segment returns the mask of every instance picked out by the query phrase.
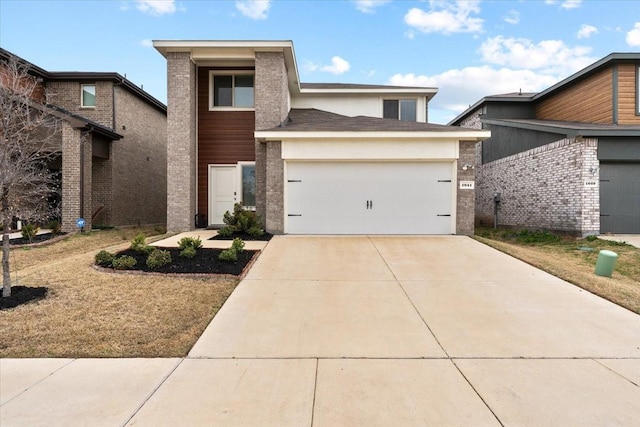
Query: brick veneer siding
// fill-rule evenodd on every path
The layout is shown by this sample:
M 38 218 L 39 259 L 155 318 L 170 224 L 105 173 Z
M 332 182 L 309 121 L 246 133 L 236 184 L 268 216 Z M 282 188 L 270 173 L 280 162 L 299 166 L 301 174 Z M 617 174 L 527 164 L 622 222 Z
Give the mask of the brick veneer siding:
M 95 215 L 93 223 L 101 225 L 113 225 L 113 182 L 112 178 L 113 170 L 113 157 L 111 152 L 113 146 L 110 142 L 109 147 L 109 159 L 93 158 L 92 163 L 92 208 Z
M 481 109 L 477 109 L 460 122 L 459 126 L 464 128 L 473 129 L 478 129 L 478 130 L 482 129 L 482 124 L 480 118 L 481 113 Z
M 598 170 L 599 164 L 597 157 L 597 139 L 563 139 L 553 143 L 488 163 L 476 166 L 476 219 L 486 225 L 493 224 L 493 214 L 494 210 L 493 195 L 496 190 L 502 193 L 499 215 L 499 225 L 570 232 L 580 235 L 597 234 L 600 228 L 599 187 L 584 187 L 585 180 L 599 180 Z
M 92 197 L 91 193 L 92 175 L 92 159 L 91 138 L 90 134 L 82 134 L 81 130 L 72 128 L 68 123 L 64 122 L 61 129 L 62 139 L 62 231 L 71 232 L 77 231 L 76 220 L 81 217 L 85 219 L 85 229 L 91 230 L 91 219 Z M 84 192 L 81 197 L 81 190 Z
M 85 117 L 109 128 L 113 127 L 113 82 L 109 81 L 96 81 L 98 82 L 87 81 L 86 84 L 96 84 L 96 107 L 81 107 L 81 85 L 85 83 L 76 81 L 71 82 L 50 81 L 46 83 L 47 91 L 47 98 L 49 103 L 60 107 L 72 113 Z
M 266 130 L 280 125 L 287 116 L 289 106 L 287 72 L 283 54 L 275 52 L 257 52 L 255 58 L 255 130 Z M 271 233 L 280 234 L 284 232 L 284 162 L 281 157 L 281 142 L 275 142 L 263 143 L 256 140 L 256 207 L 258 214 L 264 218 L 266 230 Z
M 111 144 L 111 156 L 114 166 L 113 170 L 112 185 L 117 194 L 113 199 L 113 214 L 111 224 L 119 226 L 166 225 L 167 199 L 167 119 L 164 113 L 141 99 L 122 86 L 117 86 L 115 90 L 115 104 L 116 108 L 115 129 L 124 138 Z M 179 175 L 189 175 L 184 169 Z
M 196 206 L 196 123 L 196 70 L 188 52 L 172 52 L 167 54 L 167 70 L 168 82 L 167 99 L 168 103 L 167 122 L 167 231 L 178 232 L 193 229 Z
M 461 235 L 474 235 L 475 213 L 475 190 L 469 189 L 460 189 L 460 181 L 475 181 L 475 169 L 474 169 L 476 153 L 475 148 L 476 143 L 473 141 L 459 141 L 459 157 L 457 163 L 457 173 L 456 222 L 456 234 Z M 464 165 L 470 165 L 473 167 L 467 167 L 467 170 L 463 170 Z

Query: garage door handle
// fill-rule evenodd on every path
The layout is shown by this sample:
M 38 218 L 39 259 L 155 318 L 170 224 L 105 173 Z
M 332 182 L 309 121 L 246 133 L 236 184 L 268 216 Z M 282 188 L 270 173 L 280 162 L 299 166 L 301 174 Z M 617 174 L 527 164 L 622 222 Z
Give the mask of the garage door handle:
M 438 217 L 449 217 L 452 215 L 448 214 L 437 214 Z

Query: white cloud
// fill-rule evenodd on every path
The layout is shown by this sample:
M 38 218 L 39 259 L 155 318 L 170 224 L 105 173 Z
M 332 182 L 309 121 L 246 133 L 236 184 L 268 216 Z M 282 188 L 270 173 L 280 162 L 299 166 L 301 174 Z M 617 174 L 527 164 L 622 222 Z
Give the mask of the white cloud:
M 236 7 L 243 15 L 254 20 L 267 19 L 267 13 L 270 7 L 270 0 L 236 0 Z
M 322 65 L 309 61 L 304 61 L 303 65 L 304 69 L 311 72 L 318 71 L 327 72 L 332 74 L 339 75 L 346 73 L 350 68 L 349 62 L 342 58 L 338 56 L 333 56 L 331 60 L 331 65 Z
M 583 24 L 580 28 L 576 36 L 580 39 L 588 38 L 592 35 L 598 33 L 598 29 L 594 26 L 586 24 Z
M 463 1 L 459 0 L 454 3 L 446 1 L 430 1 L 430 11 L 425 11 L 419 8 L 413 8 L 408 11 L 404 18 L 406 24 L 413 28 L 424 33 L 438 33 L 449 34 L 463 32 L 478 32 L 482 31 L 483 20 L 470 15 L 480 13 L 479 1 L 475 0 Z
M 150 39 L 144 39 L 139 43 L 144 47 L 153 47 L 153 41 Z
M 356 9 L 364 13 L 374 13 L 377 8 L 385 4 L 390 2 L 390 0 L 355 0 L 355 5 Z
M 628 32 L 625 39 L 628 45 L 632 47 L 636 47 L 640 46 L 640 22 L 636 22 L 633 29 Z
M 511 10 L 505 17 L 504 19 L 507 23 L 512 24 L 516 24 L 520 22 L 520 13 L 514 10 Z
M 560 2 L 561 8 L 566 9 L 572 9 L 577 8 L 581 6 L 582 0 L 565 0 Z M 558 3 L 558 1 L 556 0 L 545 0 L 545 4 L 549 5 L 553 5 Z
M 167 14 L 173 14 L 176 10 L 176 6 L 174 0 L 136 0 L 137 5 L 136 7 L 141 11 L 156 16 Z
M 482 59 L 486 63 L 520 69 L 536 70 L 545 74 L 568 75 L 594 62 L 595 58 L 588 56 L 591 51 L 590 47 L 577 46 L 572 48 L 567 46 L 560 40 L 543 40 L 536 44 L 527 39 L 507 38 L 498 35 L 483 42 L 480 48 Z

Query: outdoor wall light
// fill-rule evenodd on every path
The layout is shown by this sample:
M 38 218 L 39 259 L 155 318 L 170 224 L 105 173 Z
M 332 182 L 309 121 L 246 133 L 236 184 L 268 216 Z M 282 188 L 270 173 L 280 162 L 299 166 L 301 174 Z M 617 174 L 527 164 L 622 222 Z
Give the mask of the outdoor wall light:
M 469 168 L 474 169 L 474 166 L 470 164 L 466 163 L 468 164 L 465 164 L 462 168 L 463 171 L 465 171 L 469 169 Z

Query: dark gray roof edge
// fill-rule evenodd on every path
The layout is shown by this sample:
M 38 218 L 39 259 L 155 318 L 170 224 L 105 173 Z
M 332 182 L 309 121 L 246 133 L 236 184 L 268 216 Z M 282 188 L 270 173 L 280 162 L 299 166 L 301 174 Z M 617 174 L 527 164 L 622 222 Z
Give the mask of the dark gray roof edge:
M 598 70 L 607 66 L 612 62 L 629 61 L 640 61 L 640 52 L 613 52 L 590 65 L 584 68 L 544 90 L 540 92 L 532 98 L 533 101 L 541 99 L 554 92 L 558 89 L 582 78 Z
M 535 94 L 536 93 L 524 93 L 520 96 L 507 96 L 506 94 L 500 95 L 492 95 L 483 97 L 446 124 L 451 126 L 455 126 L 454 123 L 458 122 L 465 118 L 484 104 L 488 102 L 530 102 Z
M 630 125 L 632 126 L 616 125 L 598 125 L 575 122 L 560 122 L 539 120 L 535 122 L 523 120 L 505 119 L 480 119 L 483 123 L 501 126 L 566 135 L 568 137 L 583 136 L 587 137 L 592 136 L 596 137 L 605 136 L 629 136 L 636 137 L 640 136 L 640 126 Z
M 7 60 L 13 56 L 17 59 L 20 64 L 24 66 L 39 77 L 48 80 L 58 81 L 73 80 L 108 80 L 120 83 L 133 93 L 165 114 L 167 113 L 167 109 L 166 105 L 118 73 L 114 72 L 71 72 L 67 71 L 55 72 L 48 71 L 40 67 L 5 49 L 0 47 L 0 58 Z
M 112 140 L 118 140 L 123 138 L 123 136 L 115 132 L 109 128 L 85 117 L 72 113 L 60 107 L 49 104 L 44 105 L 42 104 L 33 104 L 34 107 L 49 114 L 51 114 L 63 119 L 71 120 L 72 122 L 81 123 L 83 129 L 95 132 Z

